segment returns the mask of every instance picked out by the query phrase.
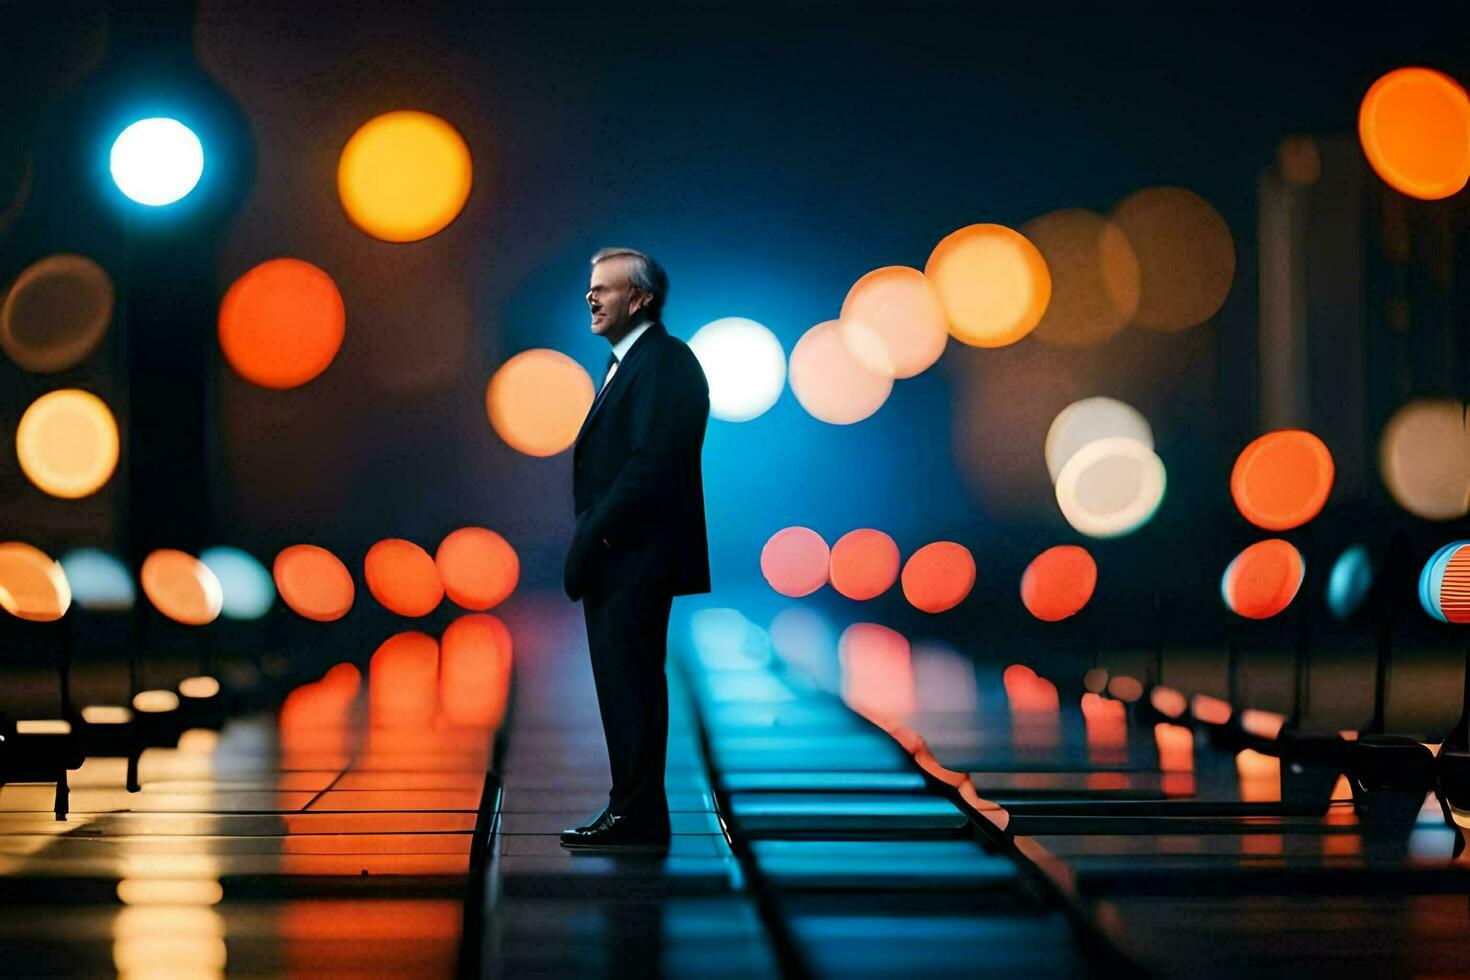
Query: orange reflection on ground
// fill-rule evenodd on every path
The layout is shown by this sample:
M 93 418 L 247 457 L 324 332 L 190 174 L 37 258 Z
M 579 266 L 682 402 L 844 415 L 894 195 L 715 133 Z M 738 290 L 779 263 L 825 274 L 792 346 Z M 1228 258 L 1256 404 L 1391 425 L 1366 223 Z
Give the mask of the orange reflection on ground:
M 361 675 L 354 665 L 343 663 L 334 666 L 319 680 L 302 685 L 288 694 L 279 713 L 279 727 L 284 768 L 303 768 L 316 759 L 331 764 L 340 760 L 344 763 L 351 748 L 351 709 L 360 687 Z M 338 768 L 330 764 L 325 768 Z
M 1080 705 L 1084 720 L 1089 760 L 1094 765 L 1120 764 L 1126 759 L 1127 725 L 1125 708 L 1122 702 L 1103 698 L 1097 694 L 1088 692 L 1082 695 Z
M 1193 732 L 1187 727 L 1165 723 L 1159 723 L 1154 726 L 1155 739 L 1159 757 L 1159 768 L 1166 773 L 1192 773 L 1194 769 L 1194 741 Z
M 1263 754 L 1250 749 L 1245 749 L 1236 754 L 1236 766 L 1239 783 L 1240 798 L 1244 802 L 1280 802 L 1280 758 Z
M 1011 713 L 1054 713 L 1059 711 L 1059 700 L 1055 685 L 1038 675 L 1030 667 L 1014 663 L 1005 669 L 1002 679 Z
M 912 714 L 916 709 L 915 681 L 909 641 L 897 631 L 873 623 L 857 623 L 847 628 L 840 637 L 838 645 L 842 676 L 842 698 L 850 707 L 867 717 L 889 721 Z
M 391 637 L 379 646 L 371 658 L 369 672 L 369 700 L 370 722 L 372 728 L 426 727 L 432 723 L 438 712 L 437 692 L 438 688 L 439 646 L 431 636 L 415 631 L 405 631 Z
M 364 576 L 370 592 L 387 609 L 402 616 L 421 617 L 433 611 L 444 598 L 444 589 L 436 563 L 422 547 L 404 539 L 390 538 L 376 542 L 369 550 L 364 560 Z
M 439 692 L 447 722 L 456 725 L 491 728 L 498 728 L 503 721 L 510 689 L 512 654 L 511 633 L 501 620 L 489 614 L 471 614 L 458 617 L 442 635 Z
M 446 536 L 435 553 L 434 560 L 445 592 L 454 603 L 474 611 L 484 611 L 497 605 L 511 595 L 519 581 L 520 563 L 514 548 L 498 533 L 482 527 L 463 527 Z
M 386 899 L 368 900 L 333 898 L 292 900 L 281 905 L 277 927 L 285 942 L 287 972 L 293 976 L 307 977 L 346 972 L 363 976 L 384 971 L 384 942 L 393 952 L 392 972 L 421 976 L 446 976 L 454 973 L 463 921 L 463 902 L 450 899 Z
M 1058 693 L 1054 684 L 1036 674 L 1031 668 L 1014 663 L 1003 672 L 1003 682 L 1010 710 L 1012 743 L 1015 749 L 1022 754 L 1030 752 L 1046 753 L 1060 743 L 1060 717 Z

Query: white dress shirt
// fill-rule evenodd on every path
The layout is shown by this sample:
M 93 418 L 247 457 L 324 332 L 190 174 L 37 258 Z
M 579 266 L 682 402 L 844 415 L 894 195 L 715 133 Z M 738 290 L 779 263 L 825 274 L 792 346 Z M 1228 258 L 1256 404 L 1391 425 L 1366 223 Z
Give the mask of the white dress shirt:
M 613 346 L 611 352 L 615 360 L 610 366 L 601 388 L 605 388 L 616 372 L 619 365 L 638 338 L 652 325 L 652 321 L 645 321 L 632 329 L 617 343 Z

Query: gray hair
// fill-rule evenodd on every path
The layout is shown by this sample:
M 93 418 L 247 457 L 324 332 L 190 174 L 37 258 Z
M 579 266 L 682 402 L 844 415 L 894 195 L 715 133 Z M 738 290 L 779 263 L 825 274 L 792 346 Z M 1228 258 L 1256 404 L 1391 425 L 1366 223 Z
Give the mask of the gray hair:
M 611 247 L 600 249 L 590 259 L 592 266 L 609 258 L 625 257 L 630 259 L 629 281 L 632 286 L 648 293 L 651 298 L 646 307 L 649 316 L 655 320 L 660 318 L 669 287 L 668 276 L 662 267 L 648 255 L 635 249 Z

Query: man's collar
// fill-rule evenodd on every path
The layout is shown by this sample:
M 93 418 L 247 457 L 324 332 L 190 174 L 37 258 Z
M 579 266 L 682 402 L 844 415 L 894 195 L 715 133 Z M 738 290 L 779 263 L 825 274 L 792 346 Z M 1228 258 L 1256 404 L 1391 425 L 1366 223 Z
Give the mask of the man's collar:
M 612 348 L 612 354 L 621 363 L 638 338 L 652 326 L 653 320 L 646 320 L 633 328 L 617 343 Z

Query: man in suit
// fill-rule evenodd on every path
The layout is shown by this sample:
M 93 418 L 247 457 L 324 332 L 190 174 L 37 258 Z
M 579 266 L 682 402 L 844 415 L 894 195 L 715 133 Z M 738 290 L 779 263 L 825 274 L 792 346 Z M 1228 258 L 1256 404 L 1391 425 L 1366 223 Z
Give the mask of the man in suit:
M 564 586 L 569 599 L 583 601 L 592 664 L 613 779 L 608 807 L 588 824 L 562 833 L 563 847 L 661 850 L 668 847 L 670 824 L 664 784 L 669 705 L 664 661 L 672 596 L 710 591 L 700 453 L 709 412 L 708 385 L 698 361 L 686 344 L 668 334 L 659 320 L 668 285 L 666 273 L 647 255 L 630 249 L 603 249 L 593 256 L 588 300 L 592 331 L 612 345 L 607 372 L 574 446 L 573 481 L 576 527 L 565 565 Z

